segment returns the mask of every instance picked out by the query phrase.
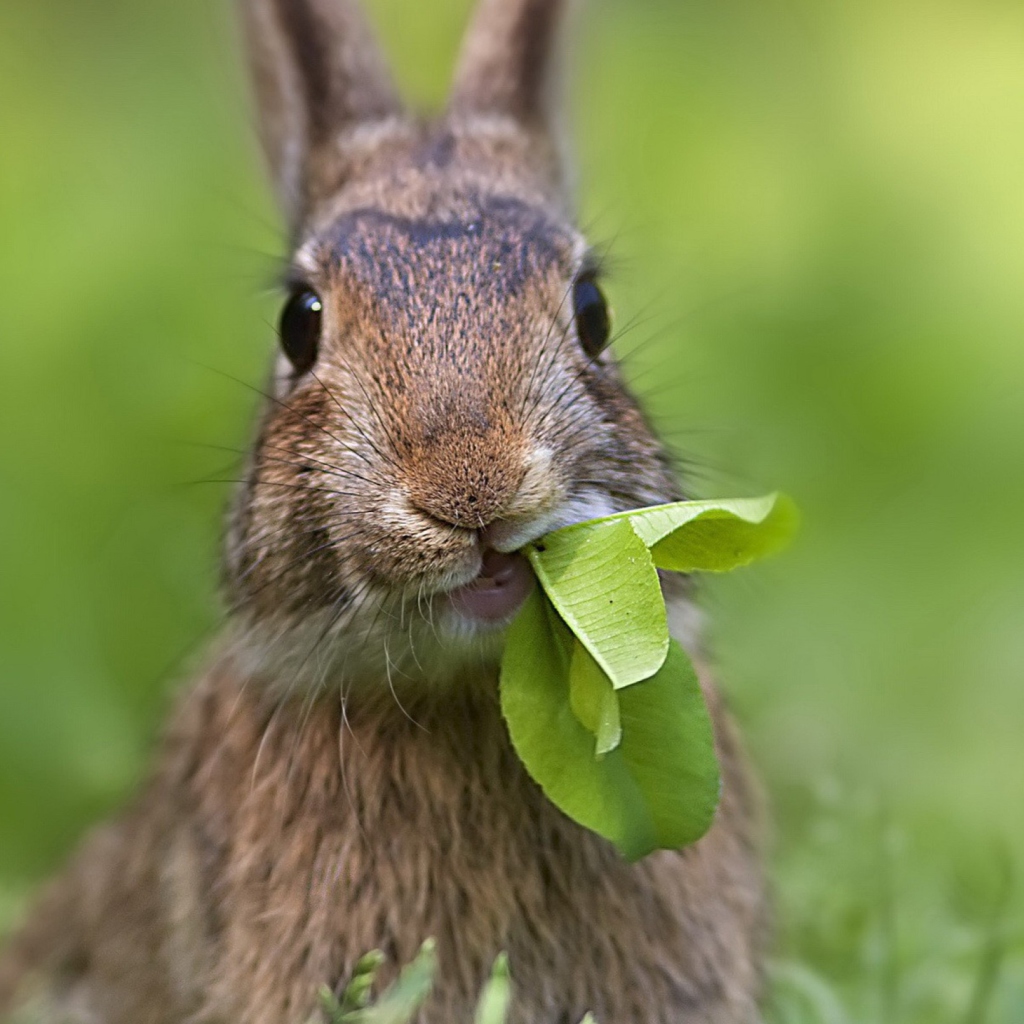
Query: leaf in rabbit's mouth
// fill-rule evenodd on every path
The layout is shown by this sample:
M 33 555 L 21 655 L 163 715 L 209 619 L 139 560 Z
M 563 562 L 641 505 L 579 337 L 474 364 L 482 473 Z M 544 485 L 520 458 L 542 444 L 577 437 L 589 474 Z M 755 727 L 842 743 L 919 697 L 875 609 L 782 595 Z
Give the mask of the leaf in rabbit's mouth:
M 678 848 L 701 838 L 713 824 L 721 788 L 713 725 L 693 666 L 683 648 L 670 635 L 658 571 L 725 572 L 783 548 L 796 528 L 796 510 L 785 496 L 771 495 L 764 498 L 675 503 L 621 513 L 554 531 L 523 549 L 540 587 L 523 591 L 522 609 L 509 629 L 501 670 L 501 702 L 512 742 L 525 767 L 551 801 L 575 821 L 614 842 L 626 858 L 637 859 L 659 848 Z
M 474 580 L 450 592 L 448 598 L 453 609 L 462 617 L 470 621 L 486 624 L 507 623 L 520 609 L 535 587 L 536 581 L 528 560 L 521 554 L 505 554 L 489 548 L 484 552 L 480 572 Z

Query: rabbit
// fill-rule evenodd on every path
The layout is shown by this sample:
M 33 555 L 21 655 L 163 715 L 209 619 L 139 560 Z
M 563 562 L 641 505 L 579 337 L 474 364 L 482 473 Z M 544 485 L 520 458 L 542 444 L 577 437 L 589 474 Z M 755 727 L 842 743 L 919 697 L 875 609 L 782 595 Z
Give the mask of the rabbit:
M 664 584 L 676 633 L 694 656 L 714 722 L 725 787 L 713 828 L 693 846 L 627 863 L 610 843 L 572 821 L 547 800 L 513 752 L 497 699 L 504 631 L 535 583 L 520 548 L 555 527 L 682 497 L 671 463 L 608 350 L 610 324 L 597 261 L 572 219 L 568 163 L 560 130 L 559 82 L 569 0 L 481 0 L 469 25 L 446 108 L 433 120 L 412 115 L 400 99 L 356 0 L 239 0 L 259 110 L 260 136 L 293 245 L 280 342 L 252 451 L 227 519 L 223 577 L 228 615 L 196 681 L 177 701 L 143 791 L 121 816 L 97 829 L 42 895 L 0 955 L 0 1014 L 51 1024 L 301 1024 L 317 1018 L 321 986 L 342 990 L 363 953 L 384 951 L 383 984 L 433 936 L 440 967 L 418 1024 L 467 1024 L 496 954 L 507 951 L 514 988 L 510 1024 L 576 1024 L 590 1011 L 599 1024 L 749 1024 L 758 1020 L 768 916 L 763 875 L 763 800 L 701 652 L 688 581 Z

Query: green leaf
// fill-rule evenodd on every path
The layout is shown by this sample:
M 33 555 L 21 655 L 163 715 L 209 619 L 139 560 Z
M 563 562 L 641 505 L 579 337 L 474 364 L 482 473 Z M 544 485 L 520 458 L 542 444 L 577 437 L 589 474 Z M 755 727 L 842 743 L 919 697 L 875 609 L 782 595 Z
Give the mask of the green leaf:
M 535 591 L 510 627 L 502 667 L 500 688 L 502 708 L 514 747 L 531 776 L 555 805 L 576 821 L 615 843 L 626 857 L 639 858 L 655 847 L 656 840 L 642 794 L 616 751 L 599 761 L 594 758 L 594 737 L 575 716 L 570 706 L 568 677 L 572 635 L 541 592 Z
M 582 724 L 571 706 L 569 676 L 573 638 L 542 594 L 535 592 L 510 628 L 501 677 L 501 704 L 515 749 L 527 769 L 551 801 L 573 819 L 615 843 L 627 859 L 638 859 L 658 848 L 675 848 L 699 839 L 711 825 L 718 799 L 719 777 L 710 719 L 693 669 L 681 647 L 673 641 L 664 665 L 651 679 L 619 692 L 622 733 L 620 746 L 595 760 L 593 733 Z
M 626 857 L 637 858 L 657 848 L 677 848 L 698 840 L 710 827 L 718 804 L 720 781 L 711 720 L 692 665 L 683 649 L 669 638 L 657 568 L 680 571 L 726 571 L 773 552 L 789 540 L 796 526 L 796 509 L 786 497 L 771 495 L 763 498 L 678 503 L 627 512 L 558 530 L 524 549 L 541 584 L 510 628 L 502 665 L 501 700 L 512 741 L 526 768 L 552 802 L 579 823 L 616 843 Z
M 505 1024 L 511 1001 L 512 989 L 508 966 L 507 954 L 501 953 L 495 961 L 490 978 L 481 994 L 474 1017 L 474 1024 Z
M 599 757 L 616 748 L 622 739 L 619 705 L 615 690 L 609 678 L 581 643 L 577 641 L 573 646 L 569 669 L 570 703 L 576 718 L 596 737 L 595 755 Z
M 669 637 L 665 607 L 655 567 L 647 546 L 626 520 L 615 519 L 578 525 L 560 530 L 525 549 L 541 585 L 563 619 L 618 690 L 652 676 L 665 661 Z
M 796 529 L 798 518 L 794 503 L 785 496 L 774 494 L 762 498 L 691 502 L 683 502 L 640 510 L 612 518 L 626 518 L 642 541 L 650 548 L 654 563 L 661 569 L 685 572 L 722 572 L 737 568 L 778 551 L 788 543 Z
M 348 1015 L 346 1019 L 354 1024 L 409 1024 L 430 993 L 437 967 L 435 943 L 429 939 L 423 943 L 415 959 L 402 970 L 400 976 L 381 996 L 375 1004 Z
M 350 1013 L 364 1008 L 369 1004 L 376 975 L 385 961 L 384 954 L 378 950 L 374 950 L 362 956 L 357 963 L 352 976 L 343 993 L 337 1008 L 337 1014 Z
M 674 849 L 697 841 L 710 829 L 720 797 L 720 777 L 711 719 L 694 668 L 680 644 L 673 639 L 664 667 L 652 679 L 618 693 L 623 731 L 621 747 L 609 757 L 621 755 L 642 792 L 652 821 L 658 847 Z
M 318 992 L 321 1012 L 319 1016 L 315 1016 L 306 1024 L 344 1024 L 345 1011 L 330 986 L 322 985 Z

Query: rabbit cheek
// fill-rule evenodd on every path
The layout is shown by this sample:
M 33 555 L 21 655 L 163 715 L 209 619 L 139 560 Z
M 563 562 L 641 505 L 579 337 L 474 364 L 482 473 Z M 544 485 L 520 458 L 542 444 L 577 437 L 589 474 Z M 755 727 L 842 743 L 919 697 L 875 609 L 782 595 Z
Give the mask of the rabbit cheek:
M 259 617 L 283 613 L 305 614 L 320 607 L 335 607 L 345 602 L 349 588 L 339 546 L 335 538 L 330 503 L 315 492 L 295 489 L 306 486 L 287 482 L 262 481 L 253 489 L 245 518 L 247 527 L 239 539 L 238 553 L 233 560 L 233 578 L 229 582 L 233 602 Z
M 366 569 L 399 591 L 411 588 L 433 590 L 443 586 L 452 576 L 459 582 L 474 575 L 479 567 L 479 558 L 474 532 L 455 526 L 444 525 L 434 522 L 411 506 L 404 492 L 394 492 L 369 522 L 372 532 L 372 539 L 365 549 Z

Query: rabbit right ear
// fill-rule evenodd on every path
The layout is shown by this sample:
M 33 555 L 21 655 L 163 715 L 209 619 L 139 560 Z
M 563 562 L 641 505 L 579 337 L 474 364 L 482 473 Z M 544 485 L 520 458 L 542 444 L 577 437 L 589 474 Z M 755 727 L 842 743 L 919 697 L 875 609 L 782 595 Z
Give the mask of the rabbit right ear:
M 534 155 L 536 165 L 551 164 L 557 184 L 565 186 L 561 133 L 563 33 L 574 0 L 479 0 L 464 41 L 448 108 L 454 116 L 508 119 L 520 127 L 539 147 Z
M 239 0 L 259 109 L 260 135 L 281 204 L 293 231 L 297 230 L 313 204 L 343 179 L 345 132 L 402 114 L 403 108 L 380 50 L 355 0 Z

